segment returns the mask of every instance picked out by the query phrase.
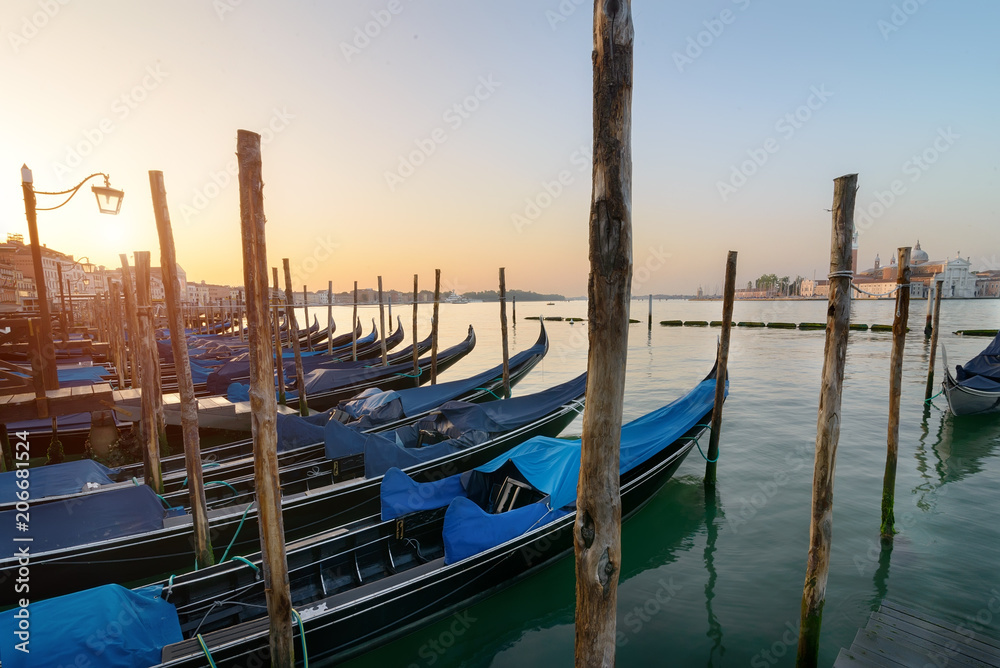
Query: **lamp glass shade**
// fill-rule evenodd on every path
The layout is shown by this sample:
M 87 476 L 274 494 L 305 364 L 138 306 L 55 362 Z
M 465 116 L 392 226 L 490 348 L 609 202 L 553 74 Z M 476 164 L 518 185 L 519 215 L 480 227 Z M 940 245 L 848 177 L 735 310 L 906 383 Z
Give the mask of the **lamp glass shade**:
M 98 204 L 101 213 L 116 215 L 118 214 L 124 195 L 123 191 L 104 186 L 93 186 L 92 189 L 96 197 Z

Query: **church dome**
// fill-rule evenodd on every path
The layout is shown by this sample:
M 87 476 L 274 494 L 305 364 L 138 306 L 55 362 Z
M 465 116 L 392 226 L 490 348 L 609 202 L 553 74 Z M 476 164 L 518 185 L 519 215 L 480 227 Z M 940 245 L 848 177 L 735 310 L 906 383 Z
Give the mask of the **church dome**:
M 927 253 L 921 249 L 919 239 L 911 255 L 911 264 L 921 264 L 925 263 L 929 261 L 929 257 Z

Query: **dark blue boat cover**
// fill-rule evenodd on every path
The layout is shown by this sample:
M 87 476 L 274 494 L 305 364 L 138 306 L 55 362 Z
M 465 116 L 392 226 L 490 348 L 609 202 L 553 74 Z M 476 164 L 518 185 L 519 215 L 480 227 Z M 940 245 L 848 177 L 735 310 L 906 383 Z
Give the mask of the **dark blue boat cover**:
M 550 496 L 549 508 L 561 508 L 574 504 L 579 473 L 581 441 L 539 437 L 532 438 L 470 473 L 450 477 L 457 479 L 462 478 L 463 488 L 469 488 L 472 477 L 496 471 L 509 462 L 519 471 L 523 478 L 538 490 Z M 713 407 L 715 380 L 704 380 L 686 395 L 657 410 L 629 423 L 622 428 L 620 451 L 620 474 L 625 473 L 661 451 L 694 426 Z M 403 486 L 400 476 L 387 476 L 382 481 L 380 494 L 383 501 L 382 510 L 383 519 L 391 519 L 418 509 L 406 510 L 406 502 L 410 499 L 420 500 L 420 509 L 425 509 L 431 498 L 442 506 L 449 502 L 440 491 L 455 488 L 440 481 L 424 492 L 424 484 L 412 482 Z
M 117 585 L 107 585 L 41 601 L 32 601 L 29 607 L 30 641 L 25 645 L 30 653 L 17 650 L 19 621 L 16 617 L 18 607 L 0 614 L 0 632 L 5 640 L 0 645 L 0 660 L 5 668 L 97 668 L 134 668 L 159 664 L 163 646 L 183 640 L 175 606 L 159 597 L 163 587 L 156 584 L 133 591 Z
M 976 376 L 981 376 L 1000 383 L 1000 332 L 990 345 L 977 356 L 962 366 L 958 366 L 956 378 L 963 386 L 968 385 L 965 381 Z M 995 384 L 984 388 L 980 387 L 976 389 L 997 389 Z
M 102 365 L 94 365 L 90 366 L 67 367 L 56 370 L 60 388 L 90 385 L 108 382 L 101 376 L 110 376 L 111 372 L 108 368 Z M 30 372 L 26 371 L 24 373 L 14 372 L 14 375 L 21 376 L 26 379 L 30 379 Z
M 30 533 L 24 534 L 16 530 L 16 510 L 0 511 L 0 540 L 5 545 L 17 545 L 11 539 L 27 535 L 33 538 L 31 550 L 36 553 L 100 541 L 162 528 L 166 512 L 160 500 L 152 489 L 144 485 L 96 493 L 62 501 L 33 505 L 31 509 Z
M 392 467 L 404 469 L 476 446 L 507 432 L 520 428 L 542 418 L 567 403 L 584 395 L 586 387 L 586 373 L 574 379 L 544 391 L 511 399 L 480 404 L 461 402 L 448 402 L 432 415 L 414 425 L 401 428 L 364 442 L 365 477 L 370 479 L 382 475 Z M 447 438 L 436 443 L 417 446 L 420 431 L 440 434 Z M 327 453 L 333 450 L 327 440 Z
M 84 459 L 29 469 L 28 489 L 31 500 L 47 497 L 81 492 L 87 483 L 109 484 L 114 482 L 113 476 L 119 472 L 89 459 Z M 20 489 L 17 485 L 16 471 L 0 473 L 0 503 L 14 503 L 18 500 L 16 494 Z
M 381 509 L 381 517 L 384 522 L 417 511 L 444 507 L 457 498 L 465 496 L 465 489 L 462 484 L 461 475 L 449 476 L 440 480 L 427 483 L 417 483 L 400 469 L 392 468 L 385 473 L 380 487 Z
M 458 497 L 451 502 L 445 514 L 444 524 L 453 528 L 466 527 L 471 530 L 444 531 L 445 564 L 450 564 L 475 555 L 519 536 L 537 526 L 542 526 L 571 512 L 564 509 L 549 510 L 545 502 L 538 502 L 500 514 L 492 514 L 484 512 L 475 502 L 463 497 Z
M 91 427 L 91 413 L 74 413 L 56 417 L 59 431 L 64 431 L 88 429 Z M 13 433 L 19 431 L 51 433 L 51 418 L 38 419 L 18 421 L 7 424 L 8 432 Z

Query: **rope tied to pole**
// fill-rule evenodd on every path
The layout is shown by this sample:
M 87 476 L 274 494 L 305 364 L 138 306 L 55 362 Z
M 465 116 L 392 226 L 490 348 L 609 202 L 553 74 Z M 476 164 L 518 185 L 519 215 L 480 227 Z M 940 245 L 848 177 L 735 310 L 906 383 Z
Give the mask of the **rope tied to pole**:
M 705 461 L 709 463 L 714 463 L 718 461 L 721 454 L 717 455 L 715 459 L 709 459 L 702 450 L 700 446 L 699 440 L 704 433 L 704 431 L 697 436 L 682 436 L 681 438 L 693 441 Z M 702 427 L 710 432 L 711 430 L 711 425 L 707 424 L 698 424 L 694 427 Z

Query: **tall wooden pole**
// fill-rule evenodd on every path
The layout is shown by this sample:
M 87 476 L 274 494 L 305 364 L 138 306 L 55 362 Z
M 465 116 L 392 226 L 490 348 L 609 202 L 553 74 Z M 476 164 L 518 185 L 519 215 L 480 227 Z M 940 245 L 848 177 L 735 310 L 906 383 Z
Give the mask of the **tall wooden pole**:
M 884 475 L 881 514 L 881 537 L 890 539 L 894 533 L 894 497 L 899 441 L 899 420 L 902 384 L 903 357 L 909 312 L 911 247 L 898 248 L 896 305 L 890 366 L 889 407 L 889 416 L 887 440 L 887 455 Z
M 499 292 L 501 333 L 502 345 L 502 366 L 503 370 L 502 374 L 504 398 L 510 398 L 509 352 L 506 307 L 505 268 L 501 267 L 499 270 Z
M 165 415 L 163 403 L 161 373 L 159 356 L 155 341 L 155 321 L 151 295 L 151 255 L 149 251 L 135 251 L 136 273 L 136 293 L 138 306 L 145 304 L 145 308 L 138 308 L 140 333 L 143 339 L 142 344 L 148 364 L 152 370 L 152 386 L 154 390 L 151 395 L 157 440 L 161 455 L 169 455 L 169 446 L 167 441 Z
M 711 425 L 710 438 L 706 465 L 705 486 L 714 486 L 717 479 L 717 464 L 719 456 L 719 445 L 721 433 L 722 413 L 724 402 L 733 313 L 737 262 L 737 251 L 729 251 L 727 257 L 722 327 L 718 355 L 714 407 Z M 652 296 L 650 296 L 650 307 L 652 303 Z
M 299 413 L 304 417 L 309 415 L 300 347 L 297 324 L 294 311 L 294 297 L 292 289 L 289 258 L 282 258 L 285 281 L 285 287 L 286 307 L 289 313 L 289 327 L 293 333 L 291 337 L 296 373 L 296 385 L 298 392 Z M 308 334 L 308 322 L 307 324 L 307 336 Z
M 516 294 L 512 294 L 512 325 L 516 328 Z
M 133 292 L 135 301 L 136 323 L 132 344 L 135 348 L 140 370 L 142 441 L 145 455 L 144 464 L 145 483 L 158 493 L 162 493 L 162 477 L 160 464 L 155 409 L 152 396 L 159 391 L 154 378 L 155 369 L 146 346 L 146 335 L 149 301 L 143 286 L 141 269 L 148 269 L 148 256 L 144 259 L 140 253 L 135 252 L 136 274 L 134 284 L 127 259 L 123 253 L 120 257 L 127 291 Z
M 648 298 L 648 330 L 651 331 L 652 329 L 653 318 L 652 314 L 653 308 L 653 298 L 651 293 Z
M 431 351 L 430 382 L 432 385 L 436 384 L 437 376 L 438 331 L 439 310 L 440 296 L 440 269 L 435 269 L 435 278 L 434 299 L 432 319 L 432 346 Z
M 313 351 L 312 341 L 312 337 L 310 333 L 310 321 L 308 317 L 309 313 L 308 307 L 309 299 L 308 293 L 306 285 L 303 285 L 304 311 L 305 327 L 307 334 L 307 348 L 309 351 Z
M 271 293 L 273 326 L 274 332 L 274 347 L 276 355 L 276 368 L 278 391 L 278 402 L 282 405 L 286 405 L 286 399 L 283 358 L 283 350 L 281 338 L 281 333 L 279 317 L 279 305 L 281 301 L 278 276 L 278 269 L 272 266 L 273 287 Z
M 267 267 L 261 167 L 260 135 L 241 129 L 238 133 L 238 152 L 241 222 L 250 352 L 252 425 L 254 442 L 255 478 L 264 583 L 270 628 L 270 663 L 277 668 L 293 668 L 295 662 L 292 638 L 292 607 L 285 549 L 277 455 L 276 406 L 274 387 L 273 354 L 267 332 Z
M 193 519 L 195 556 L 199 569 L 215 563 L 209 532 L 201 458 L 197 405 L 183 325 L 175 249 L 162 171 L 150 171 L 149 176 L 154 212 L 161 250 L 161 268 L 164 286 L 167 315 L 181 406 L 181 422 L 191 511 Z
M 67 318 L 67 311 L 62 266 L 62 262 L 56 262 L 57 274 L 57 279 L 59 284 L 60 304 L 60 314 L 59 318 L 62 331 L 62 339 L 65 343 L 69 338 L 69 326 Z
M 631 115 L 633 46 L 634 36 L 630 0 L 595 0 L 593 31 L 593 166 L 589 240 L 590 276 L 588 290 L 588 376 L 574 534 L 576 573 L 575 651 L 576 666 L 613 666 L 615 661 L 617 585 L 621 566 L 619 456 L 628 336 L 632 257 L 631 193 L 632 189 Z
M 934 380 L 934 375 L 936 359 L 936 351 L 938 340 L 941 303 L 943 290 L 943 279 L 937 278 L 935 282 L 934 297 L 934 309 L 931 342 L 930 356 L 927 380 L 925 391 L 925 402 L 930 400 L 933 396 Z
M 797 667 L 815 667 L 818 661 L 819 641 L 832 543 L 833 489 L 836 453 L 840 432 L 842 390 L 848 338 L 852 266 L 852 242 L 857 184 L 857 173 L 836 178 L 832 214 L 832 239 L 826 336 L 821 392 L 818 413 L 809 546 L 806 575 L 801 608 L 800 634 L 797 652 Z
M 37 224 L 36 199 L 33 187 L 33 176 L 31 171 L 25 164 L 21 169 L 23 194 L 31 248 L 32 265 L 35 281 L 40 319 L 39 323 L 42 344 L 39 357 L 44 387 L 48 389 L 58 388 L 57 367 L 55 361 L 47 288 L 45 280 Z
M 118 384 L 119 389 L 124 388 L 127 363 L 127 355 L 125 351 L 122 322 L 119 304 L 120 302 L 119 295 L 120 285 L 116 282 L 112 282 L 109 293 L 111 297 L 107 304 L 108 318 L 111 324 L 109 328 L 112 347 L 114 351 Z
M 358 299 L 358 282 L 354 280 L 353 299 L 352 324 L 352 360 L 357 362 L 357 325 L 358 321 L 357 317 Z
M 420 382 L 418 339 L 418 274 L 414 274 L 413 299 L 412 315 L 413 367 L 414 382 L 415 386 L 419 386 Z
M 933 306 L 934 298 L 933 285 L 929 281 L 927 288 L 927 307 L 925 325 L 924 331 L 925 339 L 931 339 L 933 328 L 932 316 L 933 318 Z
M 332 280 L 330 280 L 328 284 L 328 290 L 327 294 L 328 300 L 328 314 L 327 337 L 328 341 L 327 348 L 328 354 L 332 354 L 333 348 L 334 323 L 332 313 L 333 298 L 332 285 Z
M 381 354 L 382 366 L 387 366 L 387 352 L 386 335 L 387 337 L 386 326 L 385 311 L 383 299 L 382 277 L 378 275 L 378 298 L 380 318 L 381 350 Z

